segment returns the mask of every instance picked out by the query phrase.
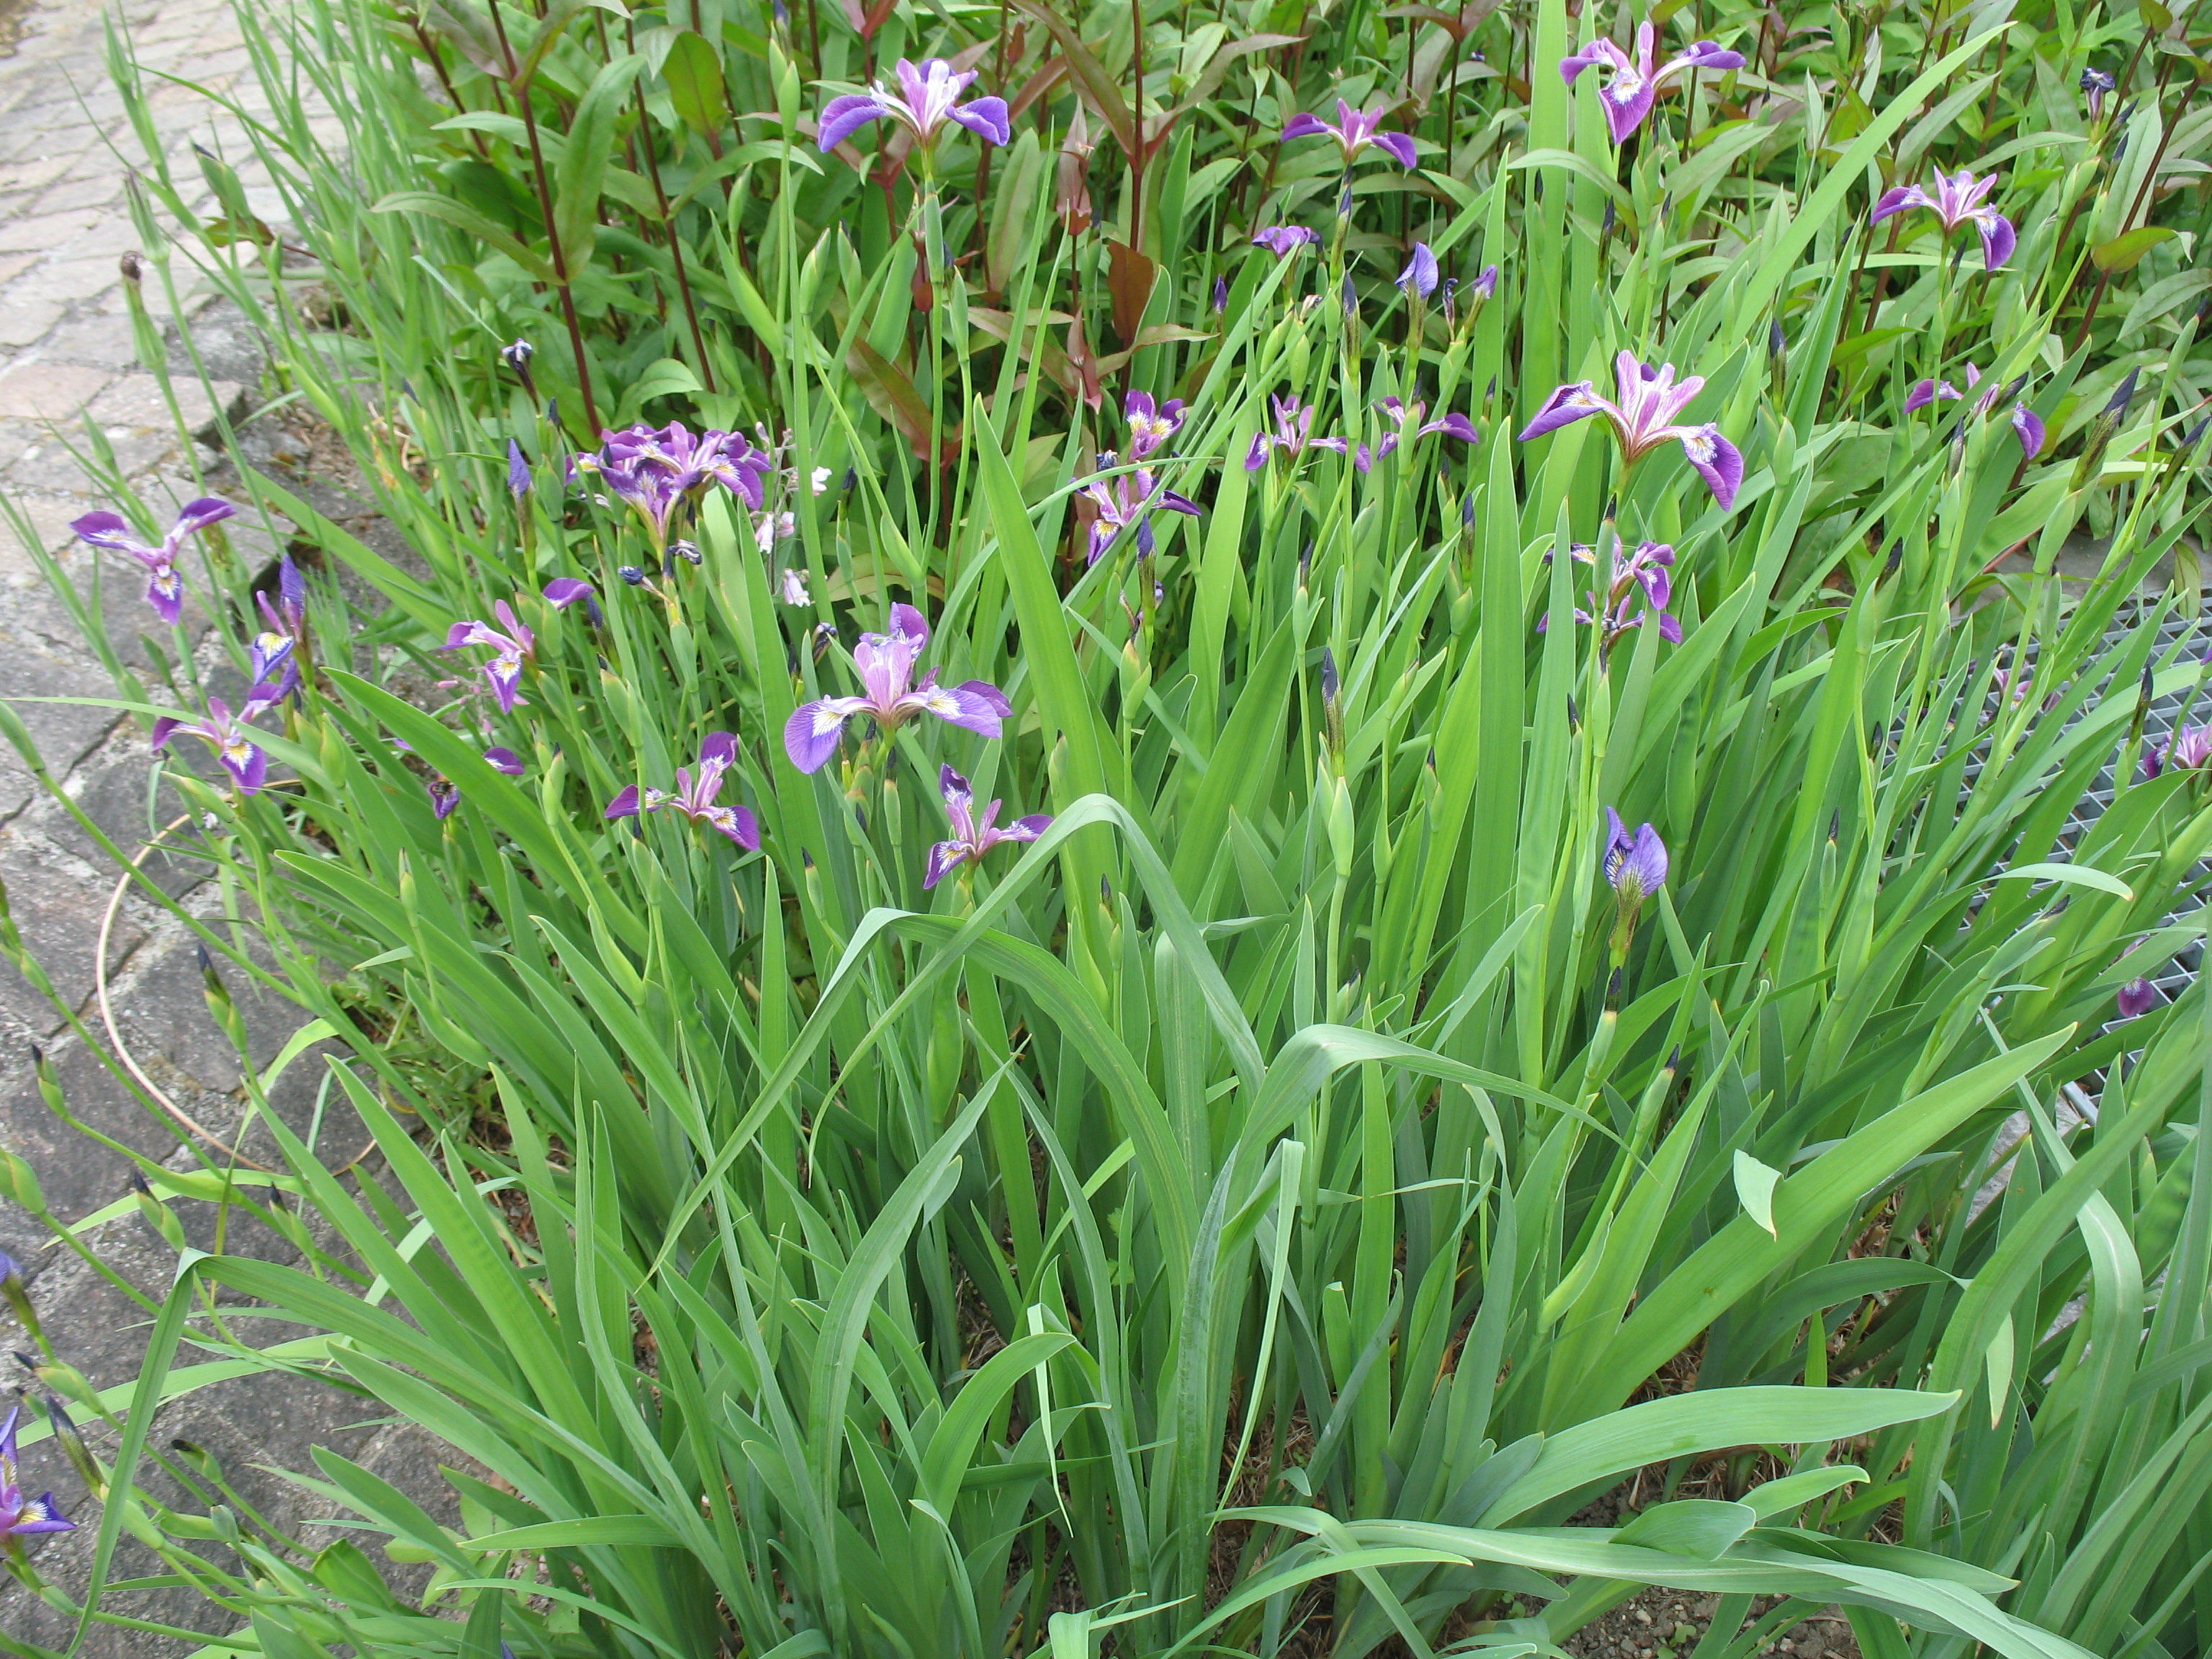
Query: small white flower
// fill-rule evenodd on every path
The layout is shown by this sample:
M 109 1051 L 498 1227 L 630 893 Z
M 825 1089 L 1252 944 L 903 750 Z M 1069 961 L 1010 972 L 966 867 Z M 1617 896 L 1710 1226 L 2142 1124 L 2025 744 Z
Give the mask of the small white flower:
M 811 493 L 818 497 L 828 490 L 833 475 L 831 467 L 819 466 L 813 470 L 811 476 Z

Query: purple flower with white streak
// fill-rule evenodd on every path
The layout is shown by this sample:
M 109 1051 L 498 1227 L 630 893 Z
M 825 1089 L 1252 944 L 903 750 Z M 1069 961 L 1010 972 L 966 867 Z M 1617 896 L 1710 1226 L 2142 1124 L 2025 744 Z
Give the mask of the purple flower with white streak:
M 1178 398 L 1158 404 L 1149 392 L 1132 391 L 1126 395 L 1124 413 L 1130 429 L 1131 459 L 1141 462 L 1166 443 L 1184 423 L 1185 402 Z
M 1471 284 L 1472 291 L 1478 301 L 1486 301 L 1494 296 L 1499 280 L 1499 267 L 1494 263 L 1484 267 Z
M 677 769 L 677 787 L 673 792 L 629 786 L 607 805 L 604 817 L 610 821 L 667 808 L 719 831 L 747 850 L 759 850 L 760 838 L 756 816 L 745 806 L 718 804 L 717 799 L 726 776 L 738 757 L 738 739 L 729 732 L 714 732 L 703 739 L 696 775 L 688 767 Z
M 2143 755 L 2142 769 L 2145 780 L 2155 779 L 2169 769 L 2203 771 L 2212 765 L 2212 724 L 2183 723 L 2174 731 L 2162 757 L 2154 745 Z
M 1255 434 L 1244 461 L 1246 471 L 1259 471 L 1273 453 L 1295 465 L 1309 449 L 1327 450 L 1340 454 L 1347 453 L 1347 441 L 1341 437 L 1316 437 L 1310 436 L 1315 411 L 1312 406 L 1303 406 L 1296 395 L 1270 397 L 1275 428 L 1273 432 L 1263 429 Z
M 2046 435 L 2046 425 L 2024 401 L 2014 404 L 2008 418 L 2027 459 L 2034 459 L 2044 445 Z M 1966 395 L 1947 381 L 1930 378 L 1916 382 L 1905 400 L 1904 410 L 1907 414 L 1939 401 L 1960 399 Z M 1985 414 L 1999 399 L 2006 388 L 1994 379 L 1980 391 L 1972 405 L 1972 413 L 1977 416 Z M 1966 364 L 1963 374 L 1969 392 L 1980 386 L 1984 378 L 1976 365 Z
M 900 90 L 893 93 L 878 82 L 866 93 L 844 94 L 830 100 L 821 113 L 818 139 L 819 150 L 828 154 L 871 121 L 890 118 L 911 134 L 916 146 L 927 155 L 948 119 L 967 128 L 994 145 L 1005 146 L 1012 139 L 1008 106 L 1002 98 L 989 95 L 962 105 L 957 98 L 979 76 L 975 70 L 957 71 L 946 58 L 929 58 L 920 67 L 902 58 L 895 67 Z
M 1198 517 L 1202 509 L 1188 498 L 1162 488 L 1149 470 L 1139 467 L 1133 473 L 1123 473 L 1110 479 L 1103 476 L 1091 480 L 1079 492 L 1090 502 L 1096 514 L 1090 527 L 1087 563 L 1097 564 L 1122 531 L 1134 526 L 1139 557 L 1150 557 L 1155 544 L 1149 516 L 1153 510 L 1166 510 Z M 1102 468 L 1109 471 L 1117 464 L 1113 452 L 1100 456 Z
M 1437 420 L 1422 424 L 1426 404 L 1418 400 L 1408 405 L 1395 395 L 1384 398 L 1377 405 L 1396 428 L 1384 436 L 1370 459 L 1366 445 L 1361 444 L 1354 453 L 1354 465 L 1363 474 L 1370 469 L 1372 462 L 1390 455 L 1405 441 L 1413 441 L 1433 434 L 1441 434 L 1461 442 L 1479 443 L 1480 434 L 1467 416 L 1448 411 Z
M 1671 569 L 1675 556 L 1671 545 L 1646 541 L 1615 565 L 1611 582 L 1584 595 L 1592 609 L 1576 608 L 1572 614 L 1577 623 L 1599 625 L 1601 653 L 1608 653 L 1620 635 L 1653 618 L 1662 639 L 1679 645 L 1684 637 L 1679 620 L 1668 609 L 1671 598 Z M 1575 561 L 1595 567 L 1596 556 L 1594 548 L 1578 544 L 1570 549 Z M 1538 633 L 1548 631 L 1549 613 L 1538 622 Z M 1643 603 L 1640 613 L 1634 607 L 1640 593 Z
M 1281 137 L 1284 141 L 1314 136 L 1331 137 L 1339 144 L 1345 167 L 1349 168 L 1359 154 L 1370 147 L 1382 149 L 1409 170 L 1418 166 L 1418 149 L 1413 138 L 1406 134 L 1379 130 L 1385 112 L 1370 114 L 1356 109 L 1340 98 L 1337 101 L 1338 124 L 1332 125 L 1311 112 L 1295 115 L 1284 127 Z
M 1616 358 L 1617 399 L 1605 399 L 1588 380 L 1561 386 L 1552 393 L 1519 437 L 1524 442 L 1592 416 L 1603 416 L 1610 424 L 1629 465 L 1668 441 L 1678 441 L 1723 509 L 1731 507 L 1741 486 L 1744 465 L 1740 453 L 1712 422 L 1694 426 L 1675 423 L 1675 418 L 1705 386 L 1704 377 L 1692 375 L 1676 385 L 1673 364 L 1654 367 L 1642 362 L 1632 351 L 1622 350 Z
M 508 446 L 508 485 L 510 491 L 519 500 L 530 493 L 532 482 L 532 474 L 526 456 L 516 441 L 510 439 Z
M 923 884 L 927 890 L 964 862 L 979 862 L 994 847 L 1003 842 L 1035 842 L 1053 822 L 1050 814 L 1032 814 L 1016 820 L 1002 830 L 994 824 L 1002 803 L 994 798 L 977 817 L 970 781 L 947 763 L 940 769 L 940 789 L 952 830 L 952 838 L 933 845 L 928 857 Z
M 301 682 L 301 664 L 307 659 L 308 648 L 304 579 L 289 552 L 279 562 L 278 599 L 274 605 L 266 592 L 256 592 L 255 599 L 267 626 L 249 644 L 249 677 L 256 684 L 276 680 L 280 696 L 296 691 Z
M 862 696 L 824 698 L 800 706 L 786 723 L 785 746 L 792 763 L 804 774 L 818 770 L 833 755 L 847 720 L 866 714 L 886 732 L 892 731 L 915 715 L 924 712 L 987 738 L 996 738 L 1012 708 L 1001 691 L 987 683 L 972 680 L 951 688 L 938 685 L 934 669 L 915 684 L 914 667 L 928 639 L 928 627 L 918 611 L 902 603 L 891 605 L 888 634 L 863 634 L 854 653 L 854 661 L 865 689 Z
M 76 1531 L 78 1524 L 64 1516 L 51 1491 L 36 1498 L 27 1498 L 20 1487 L 17 1425 L 21 1407 L 11 1409 L 3 1423 L 0 1423 L 0 1540 L 7 1540 L 11 1547 L 21 1548 L 13 1541 L 22 1537 Z
M 210 696 L 204 717 L 198 721 L 187 721 L 175 715 L 157 719 L 152 731 L 151 750 L 161 753 L 177 735 L 196 736 L 208 744 L 243 793 L 249 796 L 262 789 L 267 776 L 267 756 L 256 740 L 260 734 L 249 724 L 281 701 L 283 694 L 278 687 L 262 684 L 252 687 L 244 705 L 234 716 L 224 699 Z
M 694 434 L 678 421 L 658 429 L 639 424 L 621 431 L 602 431 L 602 449 L 574 455 L 571 463 L 572 474 L 593 474 L 642 519 L 657 552 L 665 549 L 672 520 L 679 508 L 695 502 L 711 484 L 720 483 L 757 514 L 764 507 L 763 476 L 774 470 L 774 459 L 741 434 L 714 429 Z
M 1665 884 L 1668 871 L 1668 850 L 1651 824 L 1644 822 L 1632 837 L 1615 808 L 1607 806 L 1607 839 L 1602 859 L 1604 876 L 1618 894 L 1624 907 L 1637 907 Z
M 237 507 L 222 498 L 203 497 L 188 501 L 159 544 L 151 546 L 132 537 L 127 520 L 111 510 L 96 511 L 73 520 L 70 527 L 79 538 L 93 545 L 135 557 L 147 568 L 149 579 L 145 598 L 162 622 L 173 625 L 179 619 L 184 595 L 183 579 L 173 565 L 187 538 L 235 515 Z
M 495 623 L 475 618 L 455 623 L 449 630 L 443 649 L 452 651 L 475 646 L 491 646 L 495 654 L 482 669 L 503 712 L 511 712 L 516 700 L 522 667 L 534 658 L 535 634 L 520 622 L 507 602 L 502 599 L 494 605 Z M 580 599 L 591 602 L 591 585 L 575 578 L 557 578 L 545 586 L 543 598 L 556 609 L 565 608 Z
M 1256 233 L 1252 239 L 1253 245 L 1266 248 L 1279 259 L 1319 240 L 1318 233 L 1310 228 L 1300 226 L 1276 226 L 1265 228 Z
M 1659 84 L 1671 76 L 1698 69 L 1725 70 L 1744 67 L 1746 58 L 1711 40 L 1698 40 L 1661 66 L 1656 64 L 1656 29 L 1649 20 L 1638 29 L 1636 54 L 1632 57 L 1609 39 L 1601 38 L 1559 62 L 1564 80 L 1571 86 L 1584 70 L 1600 66 L 1610 72 L 1599 94 L 1613 141 L 1618 146 L 1638 129 L 1653 108 Z
M 2008 220 L 1984 201 L 1997 183 L 1995 174 L 1978 179 L 1970 169 L 1963 167 L 1949 177 L 1936 170 L 1933 193 L 1918 185 L 1898 185 L 1883 193 L 1874 208 L 1869 222 L 1873 224 L 1908 210 L 1923 208 L 1936 213 L 1946 237 L 1969 222 L 1978 229 L 1983 245 L 1985 269 L 1993 271 L 2003 266 L 2016 246 L 2016 232 Z

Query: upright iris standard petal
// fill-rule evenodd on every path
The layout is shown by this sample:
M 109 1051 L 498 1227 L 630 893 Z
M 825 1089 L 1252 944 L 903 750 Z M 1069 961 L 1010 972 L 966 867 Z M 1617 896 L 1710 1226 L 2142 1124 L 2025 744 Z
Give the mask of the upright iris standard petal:
M 1310 434 L 1316 410 L 1294 395 L 1270 397 L 1274 428 L 1256 433 L 1243 463 L 1248 471 L 1256 471 L 1264 466 L 1272 453 L 1294 464 L 1309 450 L 1325 450 L 1343 455 L 1351 453 L 1348 440 L 1339 436 L 1316 437 Z
M 572 474 L 594 477 L 641 517 L 657 550 L 665 547 L 678 511 L 691 508 L 712 485 L 719 483 L 757 513 L 764 504 L 763 477 L 775 467 L 772 458 L 739 434 L 713 429 L 694 434 L 678 421 L 658 429 L 641 425 L 602 433 L 602 448 L 571 457 Z

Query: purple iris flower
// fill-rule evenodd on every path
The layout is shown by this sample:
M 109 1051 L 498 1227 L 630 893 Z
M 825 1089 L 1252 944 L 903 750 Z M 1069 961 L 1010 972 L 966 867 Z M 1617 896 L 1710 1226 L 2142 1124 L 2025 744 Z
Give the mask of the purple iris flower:
M 1130 428 L 1131 459 L 1141 462 L 1168 441 L 1182 425 L 1185 418 L 1185 404 L 1182 399 L 1171 399 L 1158 404 L 1151 393 L 1133 390 L 1126 395 L 1124 414 Z
M 1419 400 L 1409 405 L 1394 395 L 1382 399 L 1378 406 L 1396 428 L 1384 436 L 1371 458 L 1363 443 L 1354 453 L 1354 464 L 1363 474 L 1370 470 L 1373 461 L 1390 455 L 1405 441 L 1413 441 L 1437 433 L 1465 443 L 1479 443 L 1480 434 L 1468 416 L 1449 411 L 1436 421 L 1421 423 L 1426 405 Z
M 1494 296 L 1499 280 L 1499 268 L 1496 264 L 1485 266 L 1474 281 L 1472 289 L 1478 301 L 1486 301 Z
M 677 788 L 672 792 L 629 786 L 607 805 L 604 817 L 610 821 L 667 808 L 716 830 L 747 850 L 759 850 L 760 838 L 755 815 L 745 806 L 716 804 L 726 775 L 738 760 L 738 739 L 729 732 L 714 732 L 703 739 L 696 775 L 688 767 L 677 769 Z
M 679 507 L 696 501 L 711 484 L 720 483 L 757 514 L 764 506 L 763 477 L 774 469 L 773 459 L 739 434 L 714 429 L 694 434 L 678 421 L 658 430 L 639 424 L 620 432 L 604 430 L 602 449 L 574 456 L 571 473 L 594 473 L 645 521 L 656 551 L 665 549 L 672 520 Z
M 162 622 L 173 625 L 179 619 L 184 594 L 183 579 L 173 565 L 186 538 L 235 515 L 237 507 L 222 498 L 204 497 L 188 501 L 159 544 L 152 547 L 131 536 L 128 521 L 114 511 L 100 510 L 74 520 L 70 527 L 79 538 L 94 545 L 137 558 L 148 569 L 149 580 L 145 597 Z
M 1671 599 L 1671 569 L 1675 556 L 1671 545 L 1646 541 L 1617 563 L 1612 580 L 1602 592 L 1594 589 L 1586 595 L 1592 609 L 1576 608 L 1572 614 L 1577 623 L 1601 626 L 1601 651 L 1608 653 L 1620 635 L 1640 625 L 1648 617 L 1654 620 L 1663 640 L 1679 645 L 1684 638 L 1680 622 L 1668 608 Z M 1574 560 L 1595 567 L 1595 550 L 1577 543 L 1570 549 Z M 1538 633 L 1548 631 L 1549 613 L 1538 623 Z M 1644 603 L 1641 615 L 1633 610 L 1640 592 Z
M 1018 818 L 1004 829 L 994 826 L 1002 802 L 994 799 L 977 817 L 969 781 L 946 763 L 940 770 L 940 788 L 953 834 L 952 838 L 933 845 L 928 857 L 923 886 L 928 890 L 965 861 L 979 862 L 994 846 L 1006 842 L 1035 842 L 1052 823 L 1051 814 L 1033 814 Z
M 162 751 L 177 735 L 193 735 L 209 744 L 244 794 L 252 796 L 265 784 L 268 757 L 255 740 L 258 735 L 249 724 L 282 700 L 283 691 L 275 685 L 262 684 L 252 687 L 246 702 L 234 716 L 223 698 L 210 696 L 204 718 L 192 723 L 172 715 L 158 719 L 153 726 L 151 749 L 155 752 Z
M 1970 169 L 1962 167 L 1952 177 L 1936 171 L 1933 193 L 1917 184 L 1893 187 L 1879 198 L 1869 219 L 1873 224 L 1910 209 L 1925 208 L 1936 213 L 1946 236 L 1970 222 L 1978 230 L 1984 249 L 1985 270 L 1995 270 L 2004 265 L 2016 245 L 2016 232 L 2008 220 L 1984 201 L 1998 181 L 1994 174 L 1978 180 Z
M 2008 417 L 2027 459 L 2033 459 L 2043 447 L 2046 435 L 2046 424 L 2024 401 L 2016 403 Z M 1966 395 L 1946 380 L 1923 379 L 1911 389 L 1903 408 L 1908 414 L 1938 401 L 1960 399 Z M 1966 364 L 1963 374 L 1968 392 L 1981 388 L 1971 411 L 1978 416 L 1986 413 L 2005 392 L 2002 384 L 1992 380 L 1986 387 L 1980 387 L 1983 377 L 1977 365 Z
M 1318 233 L 1311 228 L 1301 226 L 1274 226 L 1258 231 L 1252 239 L 1253 245 L 1266 248 L 1279 259 L 1319 240 Z
M 1089 532 L 1088 563 L 1096 564 L 1123 530 L 1134 526 L 1139 556 L 1150 557 L 1155 544 L 1149 520 L 1152 510 L 1167 510 L 1197 517 L 1202 509 L 1188 498 L 1162 488 L 1149 470 L 1139 467 L 1135 472 L 1094 478 L 1080 489 L 1097 513 Z M 1117 463 L 1113 452 L 1107 452 L 1100 457 L 1102 468 L 1111 470 Z
M 279 562 L 278 599 L 273 604 L 265 591 L 254 596 L 267 627 L 249 642 L 250 678 L 256 684 L 276 680 L 280 695 L 289 694 L 299 687 L 301 678 L 301 665 L 308 653 L 304 578 L 289 552 Z
M 1624 906 L 1638 905 L 1665 884 L 1669 868 L 1667 849 L 1650 823 L 1643 823 L 1632 837 L 1617 811 L 1609 805 L 1607 809 L 1607 840 L 1602 860 L 1605 878 L 1620 896 Z
M 25 1536 L 75 1531 L 78 1524 L 64 1517 L 51 1491 L 36 1498 L 27 1498 L 19 1486 L 17 1437 L 16 1426 L 21 1409 L 11 1409 L 3 1423 L 0 1423 L 0 1540 L 12 1540 Z
M 518 499 L 527 495 L 532 488 L 532 477 L 531 468 L 518 442 L 511 438 L 508 447 L 508 488 Z
M 1339 123 L 1332 126 L 1311 112 L 1295 115 L 1285 126 L 1280 137 L 1285 141 L 1312 136 L 1327 136 L 1337 141 L 1347 169 L 1362 151 L 1370 147 L 1382 149 L 1409 170 L 1418 166 L 1418 149 L 1413 138 L 1406 134 L 1379 130 L 1383 112 L 1370 114 L 1357 110 L 1340 98 L 1337 101 Z
M 458 807 L 461 798 L 459 787 L 441 775 L 434 775 L 426 786 L 436 820 L 442 822 Z M 521 758 L 514 750 L 503 747 L 493 747 L 483 750 L 483 758 L 496 770 L 510 776 L 522 776 L 527 769 Z M 398 746 L 404 750 L 408 746 L 402 743 Z
M 454 623 L 442 648 L 450 651 L 473 646 L 489 646 L 494 648 L 495 657 L 483 669 L 503 712 L 511 712 L 517 696 L 521 669 L 534 656 L 535 634 L 519 620 L 506 599 L 495 602 L 494 613 L 497 626 L 477 618 Z M 557 578 L 545 585 L 543 597 L 558 610 L 581 599 L 593 605 L 591 585 L 575 578 Z
M 913 669 L 929 637 L 927 625 L 918 611 L 902 603 L 891 605 L 888 634 L 863 634 L 853 653 L 865 690 L 862 696 L 826 698 L 799 706 L 786 725 L 785 745 L 792 763 L 804 774 L 818 770 L 834 753 L 846 721 L 866 714 L 888 732 L 915 714 L 925 712 L 987 738 L 996 738 L 1012 708 L 1001 691 L 987 683 L 972 680 L 951 688 L 938 685 L 934 669 L 915 684 Z
M 2140 1018 L 2158 1006 L 2160 1000 L 2156 988 L 2149 979 L 2139 976 L 2120 988 L 2116 996 L 2117 1012 L 2123 1020 L 2133 1020 Z
M 1519 437 L 1523 442 L 1592 416 L 1603 415 L 1611 425 L 1629 465 L 1668 441 L 1678 441 L 1723 509 L 1731 507 L 1741 486 L 1744 467 L 1740 453 L 1722 434 L 1717 423 L 1692 426 L 1673 423 L 1705 384 L 1704 377 L 1692 375 L 1675 385 L 1674 365 L 1650 366 L 1641 362 L 1633 352 L 1623 350 L 1616 357 L 1617 401 L 1597 395 L 1590 381 L 1560 386 L 1547 400 Z
M 867 93 L 845 94 L 832 100 L 822 111 L 818 139 L 819 150 L 828 154 L 869 122 L 889 118 L 910 132 L 917 147 L 929 151 L 947 119 L 968 128 L 994 145 L 1005 146 L 1012 139 L 1008 106 L 1002 98 L 989 95 L 963 105 L 957 102 L 961 93 L 979 77 L 977 70 L 957 71 L 946 58 L 929 58 L 920 68 L 903 58 L 895 66 L 900 91 L 888 91 L 879 82 Z
M 1439 267 L 1434 253 L 1425 243 L 1417 241 L 1413 246 L 1408 264 L 1395 280 L 1395 283 L 1411 297 L 1417 297 L 1425 301 L 1433 293 L 1439 281 Z
M 1638 29 L 1636 54 L 1632 57 L 1610 40 L 1601 38 L 1559 62 L 1564 81 L 1571 85 L 1584 70 L 1600 66 L 1611 71 L 1599 94 L 1613 143 L 1620 145 L 1642 125 L 1653 108 L 1659 84 L 1671 76 L 1698 68 L 1725 70 L 1744 67 L 1746 58 L 1711 40 L 1698 40 L 1661 66 L 1656 64 L 1656 29 L 1648 20 Z
M 1347 441 L 1342 437 L 1312 437 L 1310 434 L 1315 411 L 1311 406 L 1302 406 L 1299 399 L 1295 395 L 1270 397 L 1275 426 L 1273 433 L 1264 429 L 1255 434 L 1244 461 L 1247 471 L 1257 471 L 1266 465 L 1271 453 L 1277 453 L 1294 465 L 1308 449 L 1328 450 L 1340 454 L 1347 453 Z
M 2155 779 L 2169 769 L 2204 770 L 2212 762 L 2212 724 L 2184 723 L 2174 732 L 2162 757 L 2154 745 L 2143 755 L 2142 769 L 2145 780 Z

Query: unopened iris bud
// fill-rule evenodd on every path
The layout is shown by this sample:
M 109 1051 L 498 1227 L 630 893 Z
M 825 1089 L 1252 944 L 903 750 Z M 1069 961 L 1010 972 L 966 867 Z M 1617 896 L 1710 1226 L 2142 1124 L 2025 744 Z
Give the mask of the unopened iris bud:
M 1771 381 L 1778 389 L 1785 384 L 1787 373 L 1787 338 L 1779 321 L 1777 318 L 1770 321 L 1768 348 Z
M 1212 297 L 1213 307 L 1218 314 L 1225 314 L 1229 295 L 1229 288 L 1224 276 L 1217 277 Z
M 635 587 L 643 585 L 647 574 L 641 568 L 633 565 L 626 565 L 617 568 L 617 574 L 624 583 Z
M 2131 368 L 2090 424 L 2071 482 L 2071 488 L 2078 491 L 2098 477 L 2106 452 L 2124 421 L 2139 380 L 2140 368 Z
M 2155 987 L 2148 978 L 2139 976 L 2120 988 L 2116 996 L 2117 1011 L 2123 1020 L 2134 1020 L 2148 1012 L 2158 1005 L 2160 999 Z
M 2093 125 L 2101 118 L 2106 98 L 2117 88 L 2117 78 L 2109 72 L 2091 67 L 2081 71 L 2079 83 L 2087 100 L 2087 117 Z
M 501 349 L 499 355 L 501 362 L 517 376 L 526 395 L 533 404 L 538 402 L 539 394 L 530 365 L 535 350 L 527 340 L 520 338 Z M 549 419 L 552 411 L 549 404 Z
M 1320 689 L 1323 707 L 1326 738 L 1331 754 L 1340 769 L 1345 747 L 1345 732 L 1340 679 L 1332 649 L 1324 647 L 1320 675 Z

